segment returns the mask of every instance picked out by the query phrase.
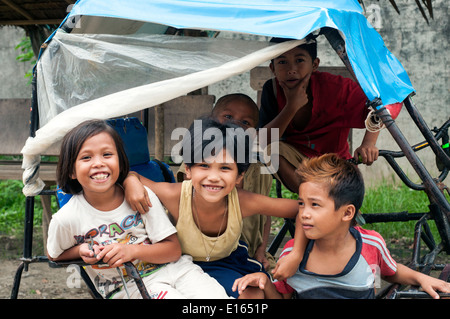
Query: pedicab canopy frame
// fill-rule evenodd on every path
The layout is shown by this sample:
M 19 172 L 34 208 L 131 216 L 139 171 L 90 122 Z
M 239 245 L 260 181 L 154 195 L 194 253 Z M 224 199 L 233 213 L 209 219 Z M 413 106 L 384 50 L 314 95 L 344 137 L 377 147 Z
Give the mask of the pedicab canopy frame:
M 345 52 L 348 64 L 370 101 L 381 100 L 380 106 L 402 101 L 414 91 L 410 81 L 400 62 L 386 48 L 381 37 L 363 16 L 361 7 L 356 0 L 344 1 L 317 1 L 245 0 L 210 1 L 170 0 L 144 0 L 122 1 L 80 0 L 73 7 L 67 18 L 46 42 L 47 48 L 42 50 L 36 67 L 39 128 L 29 139 L 23 148 L 24 194 L 28 196 L 36 195 L 45 187 L 38 177 L 39 155 L 58 140 L 70 129 L 86 119 L 116 117 L 154 106 L 253 68 L 299 44 L 307 34 L 321 30 L 339 30 L 337 37 L 345 39 Z M 174 28 L 232 32 L 265 36 L 266 41 L 248 41 L 210 37 L 200 38 L 171 36 L 166 34 L 169 27 Z M 275 45 L 268 44 L 267 37 L 280 37 L 299 40 Z
M 385 106 L 402 101 L 439 160 L 449 170 L 450 160 L 424 122 L 410 99 L 414 89 L 402 65 L 385 46 L 381 37 L 363 16 L 360 4 L 355 0 L 314 1 L 310 0 L 208 0 L 78 0 L 61 25 L 43 45 L 35 70 L 30 135 L 23 149 L 23 192 L 27 197 L 27 208 L 32 205 L 32 198 L 41 193 L 45 185 L 39 178 L 40 154 L 59 140 L 73 127 L 87 119 L 106 119 L 125 115 L 160 104 L 251 69 L 304 42 L 304 38 L 311 33 L 324 35 L 353 75 L 368 98 L 368 104 L 390 132 L 423 182 L 423 187 L 430 199 L 432 215 L 438 226 L 445 250 L 450 254 L 450 205 L 401 132 Z M 173 29 L 203 30 L 208 37 L 183 37 L 171 35 Z M 31 246 L 25 242 L 23 263 L 31 262 Z M 270 37 L 290 38 L 295 40 L 278 44 L 268 43 Z M 254 40 L 242 40 L 235 36 L 222 35 L 250 34 Z

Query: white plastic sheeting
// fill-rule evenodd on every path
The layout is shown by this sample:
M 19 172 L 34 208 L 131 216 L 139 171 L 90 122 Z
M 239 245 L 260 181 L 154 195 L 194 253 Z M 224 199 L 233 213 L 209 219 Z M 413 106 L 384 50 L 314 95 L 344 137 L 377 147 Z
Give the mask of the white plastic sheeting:
M 38 64 L 37 69 L 37 84 L 40 126 L 44 126 L 51 119 L 61 112 L 84 102 L 131 88 L 187 75 L 216 67 L 250 54 L 268 46 L 268 42 L 235 40 L 219 38 L 183 37 L 178 36 L 137 34 L 131 35 L 90 35 L 70 34 L 59 31 L 53 38 Z M 151 106 L 152 98 L 141 103 Z
M 101 35 L 93 36 L 81 36 L 60 31 L 54 37 L 38 63 L 37 68 L 40 116 L 42 120 L 40 129 L 36 131 L 35 137 L 30 137 L 22 150 L 24 171 L 23 178 L 24 184 L 23 193 L 27 196 L 36 196 L 45 186 L 38 176 L 40 154 L 62 138 L 71 128 L 88 119 L 106 119 L 121 116 L 160 104 L 195 90 L 249 70 L 304 42 L 300 39 L 270 46 L 267 42 L 255 42 L 221 39 L 189 38 L 156 35 L 126 37 Z M 151 49 L 145 50 L 145 41 L 150 41 L 152 45 Z M 71 63 L 75 56 L 79 62 L 81 57 L 81 63 Z M 129 38 L 129 44 L 124 45 L 125 38 Z M 103 67 L 108 63 L 108 68 Z M 88 101 L 76 104 L 84 100 Z
M 308 34 L 324 27 L 328 27 L 339 30 L 345 42 L 346 53 L 360 85 L 369 100 L 380 98 L 383 105 L 401 102 L 414 90 L 408 76 L 399 61 L 386 47 L 381 37 L 363 15 L 361 6 L 357 0 L 224 0 L 217 1 L 211 0 L 108 0 L 79 0 L 72 9 L 68 20 L 80 19 L 81 28 L 85 27 L 83 19 L 87 17 L 101 17 L 105 19 L 138 21 L 184 29 L 226 31 L 273 37 L 279 37 L 295 39 L 302 39 Z M 110 33 L 103 22 L 89 29 L 96 33 Z

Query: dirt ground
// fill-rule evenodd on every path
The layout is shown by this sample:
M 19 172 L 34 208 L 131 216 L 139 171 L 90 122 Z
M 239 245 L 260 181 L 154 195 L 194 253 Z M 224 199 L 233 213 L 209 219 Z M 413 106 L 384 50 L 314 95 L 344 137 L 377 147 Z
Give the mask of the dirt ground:
M 29 264 L 28 271 L 23 270 L 19 288 L 18 299 L 92 299 L 92 298 L 86 286 L 74 268 L 62 269 L 64 268 L 50 268 L 47 262 L 38 262 Z M 6 236 L 0 236 L 0 266 L 2 270 L 0 273 L 0 299 L 11 298 L 11 292 L 13 287 L 14 279 L 17 269 L 21 262 L 23 239 Z M 34 236 L 33 255 L 38 256 L 44 255 L 41 234 L 35 232 Z
M 49 267 L 47 263 L 31 263 L 27 272 L 23 272 L 19 288 L 18 299 L 92 299 L 84 283 L 81 279 L 77 280 L 74 276 L 78 274 L 72 268 L 72 272 L 67 272 L 68 269 L 53 269 Z M 20 262 L 19 260 L 1 260 L 1 265 L 2 271 L 0 274 L 0 299 L 10 298 L 14 280 L 15 273 Z M 69 285 L 74 287 L 69 289 Z
M 65 269 L 61 268 L 50 268 L 47 262 L 31 263 L 27 272 L 23 272 L 19 288 L 18 299 L 92 299 L 87 287 L 79 276 L 75 268 L 69 268 Z M 23 239 L 0 235 L 0 263 L 2 271 L 0 273 L 0 299 L 9 299 L 11 295 L 14 279 L 22 254 Z M 412 246 L 403 240 L 396 240 L 388 243 L 388 245 L 392 255 L 397 262 L 406 263 L 410 260 L 412 251 Z M 33 256 L 43 255 L 42 238 L 38 232 L 34 236 Z M 445 255 L 442 257 L 438 257 L 437 263 L 450 263 L 450 257 Z

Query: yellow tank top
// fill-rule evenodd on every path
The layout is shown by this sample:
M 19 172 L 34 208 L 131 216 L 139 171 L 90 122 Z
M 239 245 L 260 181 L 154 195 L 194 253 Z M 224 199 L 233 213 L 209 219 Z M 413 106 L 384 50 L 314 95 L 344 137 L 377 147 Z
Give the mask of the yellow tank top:
M 181 194 L 180 198 L 179 215 L 176 227 L 183 254 L 191 255 L 195 261 L 208 261 L 207 257 L 209 254 L 209 261 L 213 261 L 227 257 L 237 248 L 239 239 L 242 231 L 242 216 L 239 203 L 237 191 L 235 187 L 228 196 L 228 214 L 227 227 L 224 233 L 217 237 L 210 237 L 202 233 L 195 223 L 192 210 L 192 181 L 183 181 Z

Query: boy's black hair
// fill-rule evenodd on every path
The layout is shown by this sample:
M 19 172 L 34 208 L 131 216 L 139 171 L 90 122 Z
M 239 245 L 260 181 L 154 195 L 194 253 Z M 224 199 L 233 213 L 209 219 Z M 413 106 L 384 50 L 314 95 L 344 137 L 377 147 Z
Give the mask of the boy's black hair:
M 234 162 L 237 164 L 238 174 L 245 172 L 250 165 L 251 153 L 252 137 L 245 133 L 242 127 L 228 122 L 223 124 L 214 119 L 210 116 L 206 116 L 194 121 L 183 138 L 181 152 L 183 160 L 187 167 L 191 168 L 194 164 L 203 162 L 207 159 L 208 155 L 214 155 L 225 149 L 229 155 L 233 157 Z
M 63 139 L 61 146 L 59 161 L 58 161 L 56 173 L 57 182 L 63 192 L 70 194 L 77 194 L 82 191 L 82 187 L 77 179 L 72 179 L 71 176 L 75 171 L 75 162 L 79 152 L 84 142 L 89 138 L 103 132 L 108 133 L 114 141 L 118 153 L 120 170 L 118 179 L 115 183 L 122 184 L 126 177 L 129 171 L 129 162 L 123 146 L 123 143 L 121 138 L 117 132 L 103 120 L 89 120 L 80 124 L 68 132 Z
M 211 114 L 213 117 L 216 116 L 217 112 L 221 110 L 224 107 L 235 101 L 240 101 L 244 103 L 253 109 L 253 119 L 255 120 L 255 124 L 256 128 L 258 126 L 259 118 L 259 109 L 257 105 L 252 98 L 245 94 L 241 93 L 233 93 L 222 96 L 218 99 L 213 109 Z
M 303 49 L 308 52 L 308 53 L 311 57 L 313 62 L 317 57 L 317 41 L 315 40 L 315 36 L 311 34 L 310 34 L 305 37 L 307 41 L 307 43 L 297 46 L 302 49 Z M 269 41 L 272 43 L 281 43 L 294 40 L 296 39 L 284 38 L 274 37 Z

